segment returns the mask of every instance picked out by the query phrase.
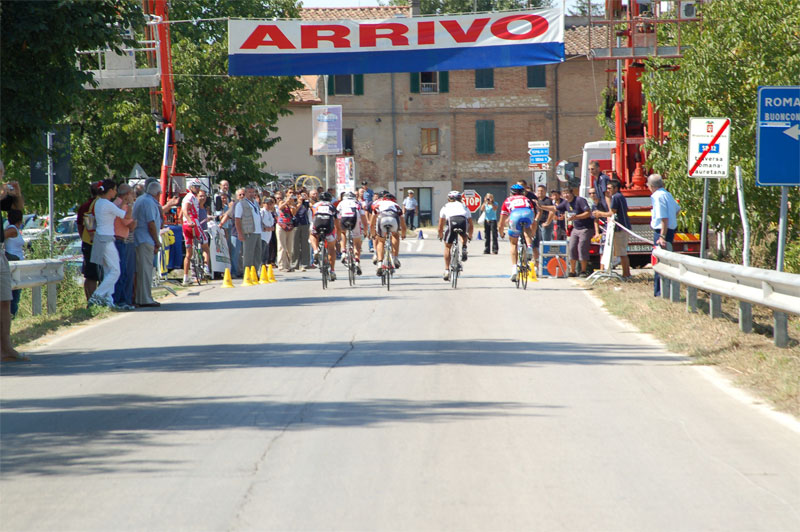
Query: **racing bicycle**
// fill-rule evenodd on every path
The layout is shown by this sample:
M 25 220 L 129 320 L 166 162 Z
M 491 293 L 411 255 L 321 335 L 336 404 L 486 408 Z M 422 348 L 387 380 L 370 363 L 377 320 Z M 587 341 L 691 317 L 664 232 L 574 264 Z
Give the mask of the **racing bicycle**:
M 527 248 L 527 236 L 525 230 L 529 224 L 523 221 L 519 224 L 521 225 L 520 237 L 517 242 L 517 261 L 516 266 L 517 270 L 516 287 L 519 288 L 527 289 L 528 278 L 530 271 L 530 266 Z
M 318 247 L 319 266 L 321 274 L 323 289 L 327 289 L 328 283 L 330 279 L 330 267 L 327 246 L 327 235 L 323 233 L 320 237 Z
M 348 277 L 350 286 L 354 286 L 356 278 L 356 264 L 354 246 L 352 232 L 349 228 L 346 232 L 346 247 L 343 262 L 347 265 L 348 271 Z
M 208 278 L 206 273 L 201 239 L 196 237 L 193 240 L 192 248 L 191 269 L 198 285 L 200 285 L 204 282 L 208 282 Z
M 454 242 L 451 246 L 450 273 L 450 279 L 452 288 L 457 288 L 458 277 L 463 268 L 461 264 L 461 251 L 460 244 L 463 233 L 462 229 L 456 226 L 453 230 L 455 237 Z
M 391 225 L 386 224 L 384 227 L 385 240 L 384 249 L 384 256 L 381 265 L 382 270 L 381 281 L 382 285 L 385 285 L 388 292 L 390 289 L 391 278 L 395 269 L 393 258 Z

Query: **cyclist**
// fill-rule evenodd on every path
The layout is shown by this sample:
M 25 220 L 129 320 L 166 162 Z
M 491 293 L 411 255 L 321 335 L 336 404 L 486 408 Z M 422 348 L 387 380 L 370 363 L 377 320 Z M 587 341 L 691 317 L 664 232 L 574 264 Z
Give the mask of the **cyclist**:
M 371 224 L 371 233 L 376 236 L 376 251 L 373 263 L 382 263 L 385 246 L 385 240 L 387 236 L 391 237 L 392 248 L 393 252 L 393 262 L 395 269 L 399 269 L 401 265 L 398 258 L 399 254 L 400 229 L 402 229 L 402 239 L 406 238 L 406 227 L 405 222 L 402 216 L 402 210 L 393 194 L 385 192 L 382 197 L 373 203 L 373 216 Z M 383 270 L 379 267 L 377 271 L 377 275 L 382 276 Z M 385 234 L 385 228 L 387 225 L 389 229 L 389 235 Z
M 526 223 L 523 245 L 529 247 L 534 242 L 534 234 L 537 228 L 534 218 L 534 205 L 525 195 L 525 187 L 516 183 L 510 187 L 511 195 L 506 198 L 501 208 L 498 227 L 501 238 L 505 237 L 505 225 L 508 220 L 508 233 L 511 246 L 511 254 L 512 270 L 511 281 L 516 283 L 517 277 L 516 261 L 517 253 L 518 238 L 522 230 L 522 222 Z M 530 248 L 527 254 L 532 255 Z
M 318 266 L 321 265 L 322 258 L 318 250 L 320 237 L 325 239 L 330 265 L 330 280 L 335 282 L 336 276 L 334 271 L 336 255 L 335 243 L 336 239 L 336 233 L 339 229 L 339 222 L 337 218 L 337 208 L 332 204 L 333 198 L 329 192 L 323 192 L 320 196 L 320 201 L 316 203 L 312 206 L 313 221 L 311 229 L 310 241 L 315 254 L 314 257 Z
M 362 271 L 360 266 L 361 244 L 363 235 L 365 228 L 369 228 L 366 216 L 360 202 L 356 198 L 355 192 L 347 192 L 344 197 L 339 203 L 337 208 L 340 225 L 343 229 L 341 236 L 341 249 L 345 250 L 347 245 L 345 230 L 350 230 L 352 233 L 356 270 L 357 275 L 362 275 Z
M 194 238 L 199 239 L 202 244 L 206 243 L 204 234 L 199 225 L 199 203 L 197 196 L 202 186 L 200 179 L 191 179 L 188 184 L 188 190 L 182 200 L 181 207 L 182 229 L 185 247 L 185 254 L 183 266 L 183 286 L 189 286 L 189 274 L 191 270 L 190 266 L 193 253 Z
M 474 226 L 471 214 L 465 205 L 461 202 L 462 196 L 461 191 L 451 191 L 448 195 L 448 203 L 445 204 L 440 211 L 438 227 L 438 235 L 440 240 L 444 239 L 445 247 L 444 252 L 445 270 L 442 278 L 446 281 L 450 280 L 451 247 L 455 242 L 457 251 L 458 247 L 456 229 L 462 230 L 462 243 L 461 260 L 466 261 L 468 257 L 467 254 L 467 241 L 472 238 Z

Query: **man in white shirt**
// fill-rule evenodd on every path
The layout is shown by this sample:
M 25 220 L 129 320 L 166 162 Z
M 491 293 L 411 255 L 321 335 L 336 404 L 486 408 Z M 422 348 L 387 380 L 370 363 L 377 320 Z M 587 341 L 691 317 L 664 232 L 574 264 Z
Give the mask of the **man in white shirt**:
M 254 185 L 250 184 L 245 187 L 245 198 L 236 203 L 234 211 L 235 224 L 238 235 L 243 244 L 242 260 L 244 268 L 260 266 L 261 257 L 261 233 L 264 229 L 260 210 L 256 200 L 256 193 Z
M 462 196 L 461 191 L 451 191 L 448 195 L 448 202 L 440 209 L 438 228 L 438 236 L 440 240 L 444 240 L 445 246 L 444 254 L 445 268 L 442 280 L 449 281 L 450 276 L 451 247 L 455 242 L 457 246 L 458 234 L 456 230 L 460 230 L 462 239 L 462 250 L 461 261 L 467 261 L 467 241 L 472 238 L 474 226 L 471 214 L 461 200 Z
M 418 202 L 415 198 L 415 194 L 413 190 L 409 190 L 407 196 L 403 202 L 403 211 L 405 219 L 406 225 L 412 232 L 415 228 L 414 221 L 418 206 Z
M 659 174 L 651 174 L 647 180 L 647 185 L 651 192 L 652 211 L 651 216 L 651 227 L 654 231 L 654 244 L 671 250 L 677 224 L 677 217 L 680 207 L 672 195 L 664 189 L 664 180 Z M 658 273 L 654 273 L 654 296 L 660 296 L 660 277 Z

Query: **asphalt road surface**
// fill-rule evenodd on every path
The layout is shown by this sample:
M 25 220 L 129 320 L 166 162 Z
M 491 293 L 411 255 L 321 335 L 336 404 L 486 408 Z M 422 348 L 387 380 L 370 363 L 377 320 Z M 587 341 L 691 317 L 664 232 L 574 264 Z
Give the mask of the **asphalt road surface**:
M 233 530 L 632 530 L 800 531 L 800 431 L 796 422 L 780 420 L 722 390 L 706 368 L 699 368 L 606 315 L 577 281 L 549 279 L 517 291 L 508 280 L 507 244 L 498 256 L 482 256 L 482 243 L 475 242 L 457 291 L 441 280 L 440 242 L 411 240 L 403 245 L 402 266 L 388 294 L 369 267 L 354 289 L 348 286 L 345 273 L 323 293 L 317 271 L 280 276 L 278 284 L 230 289 L 209 286 L 167 301 L 161 309 L 140 310 L 79 329 L 34 350 L 31 364 L 3 365 L 0 383 L 0 528 L 4 530 Z

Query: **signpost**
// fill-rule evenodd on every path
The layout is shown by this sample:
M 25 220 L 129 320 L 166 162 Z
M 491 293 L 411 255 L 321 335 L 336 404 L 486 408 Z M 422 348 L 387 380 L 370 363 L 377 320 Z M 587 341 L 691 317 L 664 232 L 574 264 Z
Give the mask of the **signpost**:
M 462 197 L 462 201 L 471 213 L 475 213 L 480 208 L 481 202 L 481 197 L 476 191 L 472 189 L 468 189 L 463 192 Z
M 550 145 L 549 141 L 529 141 L 528 144 L 529 169 L 534 170 L 549 170 L 551 161 L 550 152 Z
M 758 118 L 756 164 L 756 181 L 758 186 L 781 186 L 781 196 L 777 263 L 775 268 L 783 272 L 788 213 L 788 186 L 800 186 L 800 86 L 766 87 L 758 88 Z
M 729 165 L 730 127 L 730 118 L 696 118 L 692 117 L 690 123 L 688 166 L 688 173 L 689 177 L 704 178 L 704 184 L 700 258 L 705 258 L 707 231 L 707 219 L 709 178 L 727 178 Z

